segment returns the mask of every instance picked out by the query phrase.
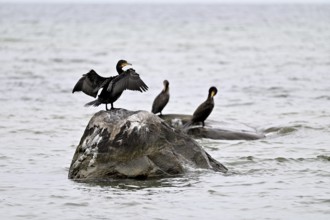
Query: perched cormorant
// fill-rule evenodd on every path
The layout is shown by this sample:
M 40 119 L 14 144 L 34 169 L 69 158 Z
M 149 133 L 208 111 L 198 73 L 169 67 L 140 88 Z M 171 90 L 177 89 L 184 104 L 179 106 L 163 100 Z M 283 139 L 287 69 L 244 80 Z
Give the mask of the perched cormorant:
M 160 115 L 162 115 L 162 111 L 168 102 L 170 97 L 169 92 L 169 82 L 166 80 L 164 80 L 163 83 L 164 87 L 160 94 L 156 97 L 153 103 L 152 108 L 152 113 L 157 114 L 155 113 L 160 113 Z
M 116 67 L 118 74 L 117 76 L 107 77 L 102 77 L 97 74 L 94 70 L 90 70 L 88 73 L 83 75 L 76 84 L 73 89 L 72 93 L 77 91 L 81 91 L 90 96 L 96 98 L 99 90 L 102 89 L 96 100 L 95 100 L 84 105 L 87 106 L 98 106 L 101 104 L 106 104 L 106 110 L 109 110 L 107 104 L 111 103 L 111 109 L 114 109 L 113 104 L 121 95 L 124 90 L 133 90 L 142 92 L 148 90 L 148 86 L 140 79 L 139 74 L 135 72 L 135 70 L 131 68 L 125 71 L 123 69 L 126 65 L 132 65 L 125 60 L 119 60 Z
M 190 122 L 189 122 L 183 127 L 187 127 L 190 125 L 200 122 L 202 122 L 202 126 L 204 127 L 205 126 L 204 122 L 211 113 L 214 107 L 214 101 L 213 97 L 217 94 L 217 90 L 216 87 L 212 87 L 209 89 L 209 93 L 207 99 L 201 104 L 198 107 L 193 114 L 193 116 Z

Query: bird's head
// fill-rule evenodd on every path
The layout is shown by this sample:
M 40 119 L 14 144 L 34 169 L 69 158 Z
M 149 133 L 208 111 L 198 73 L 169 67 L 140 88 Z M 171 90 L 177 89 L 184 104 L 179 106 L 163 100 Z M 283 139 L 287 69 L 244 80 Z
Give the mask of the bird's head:
M 163 91 L 166 92 L 168 91 L 169 86 L 169 82 L 166 80 L 164 80 L 163 83 L 164 87 Z
M 119 60 L 116 66 L 117 71 L 119 74 L 123 72 L 124 70 L 122 69 L 126 66 L 131 65 L 133 65 L 129 63 L 125 60 Z
M 211 88 L 210 86 L 209 93 L 209 97 L 213 98 L 217 93 L 217 88 L 212 86 Z
M 169 85 L 169 84 L 168 80 L 164 80 L 163 83 L 163 84 L 166 89 Z

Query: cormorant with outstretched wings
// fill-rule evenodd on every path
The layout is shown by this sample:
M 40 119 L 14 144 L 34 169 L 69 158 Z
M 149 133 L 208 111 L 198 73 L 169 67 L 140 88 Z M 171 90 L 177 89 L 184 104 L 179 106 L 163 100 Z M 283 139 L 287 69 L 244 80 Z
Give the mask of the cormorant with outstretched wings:
M 121 95 L 125 89 L 143 92 L 148 90 L 148 86 L 144 83 L 134 69 L 131 68 L 125 71 L 122 69 L 126 66 L 131 64 L 124 60 L 119 60 L 116 66 L 117 71 L 119 75 L 110 77 L 102 77 L 97 74 L 94 70 L 89 71 L 88 73 L 83 75 L 81 79 L 77 82 L 73 89 L 72 93 L 77 91 L 81 91 L 90 96 L 96 98 L 98 91 L 102 89 L 96 100 L 88 103 L 84 106 L 98 106 L 101 104 L 106 104 L 106 110 L 109 110 L 107 104 L 111 103 L 111 109 L 114 109 L 113 104 Z

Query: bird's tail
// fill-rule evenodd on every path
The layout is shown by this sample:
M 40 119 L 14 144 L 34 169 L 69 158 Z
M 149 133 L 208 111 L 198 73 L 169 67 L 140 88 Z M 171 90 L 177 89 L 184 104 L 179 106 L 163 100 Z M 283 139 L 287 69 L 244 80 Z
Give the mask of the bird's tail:
M 97 107 L 98 106 L 101 104 L 103 104 L 97 99 L 93 101 L 85 104 L 84 106 L 86 107 L 91 106 Z

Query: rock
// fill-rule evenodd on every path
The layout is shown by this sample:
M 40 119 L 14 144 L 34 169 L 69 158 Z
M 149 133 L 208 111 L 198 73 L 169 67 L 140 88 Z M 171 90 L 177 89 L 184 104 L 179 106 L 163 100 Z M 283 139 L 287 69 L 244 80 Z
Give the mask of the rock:
M 184 173 L 188 167 L 202 168 L 222 172 L 227 172 L 227 168 L 207 154 L 200 145 L 185 133 L 170 126 L 157 116 L 146 111 L 130 111 L 123 109 L 117 109 L 109 111 L 100 111 L 93 116 L 87 126 L 79 144 L 73 157 L 68 176 L 70 179 L 81 180 L 103 180 L 111 178 L 137 178 L 162 177 L 180 174 Z
M 192 117 L 192 115 L 180 114 L 167 114 L 165 115 L 159 115 L 160 119 L 161 118 L 166 122 L 171 125 L 175 127 L 183 127 L 181 126 L 185 124 L 190 121 L 191 121 Z
M 255 140 L 260 139 L 265 137 L 265 135 L 263 134 L 247 130 L 242 130 L 238 131 L 219 128 L 217 128 L 206 126 L 203 128 L 200 124 L 200 126 L 196 125 L 198 126 L 191 126 L 188 130 L 187 128 L 187 133 L 195 138 L 205 138 L 223 140 Z M 169 115 L 164 115 L 160 116 L 162 119 L 172 126 L 176 128 L 180 128 L 186 123 L 190 121 L 192 117 L 191 115 L 177 114 L 167 114 Z M 210 120 L 206 120 L 206 125 L 211 124 Z
M 193 127 L 186 132 L 190 135 L 191 135 L 196 138 L 205 138 L 221 140 L 255 140 L 260 139 L 265 137 L 265 135 L 256 133 L 252 133 L 247 131 L 236 131 L 213 128 Z

